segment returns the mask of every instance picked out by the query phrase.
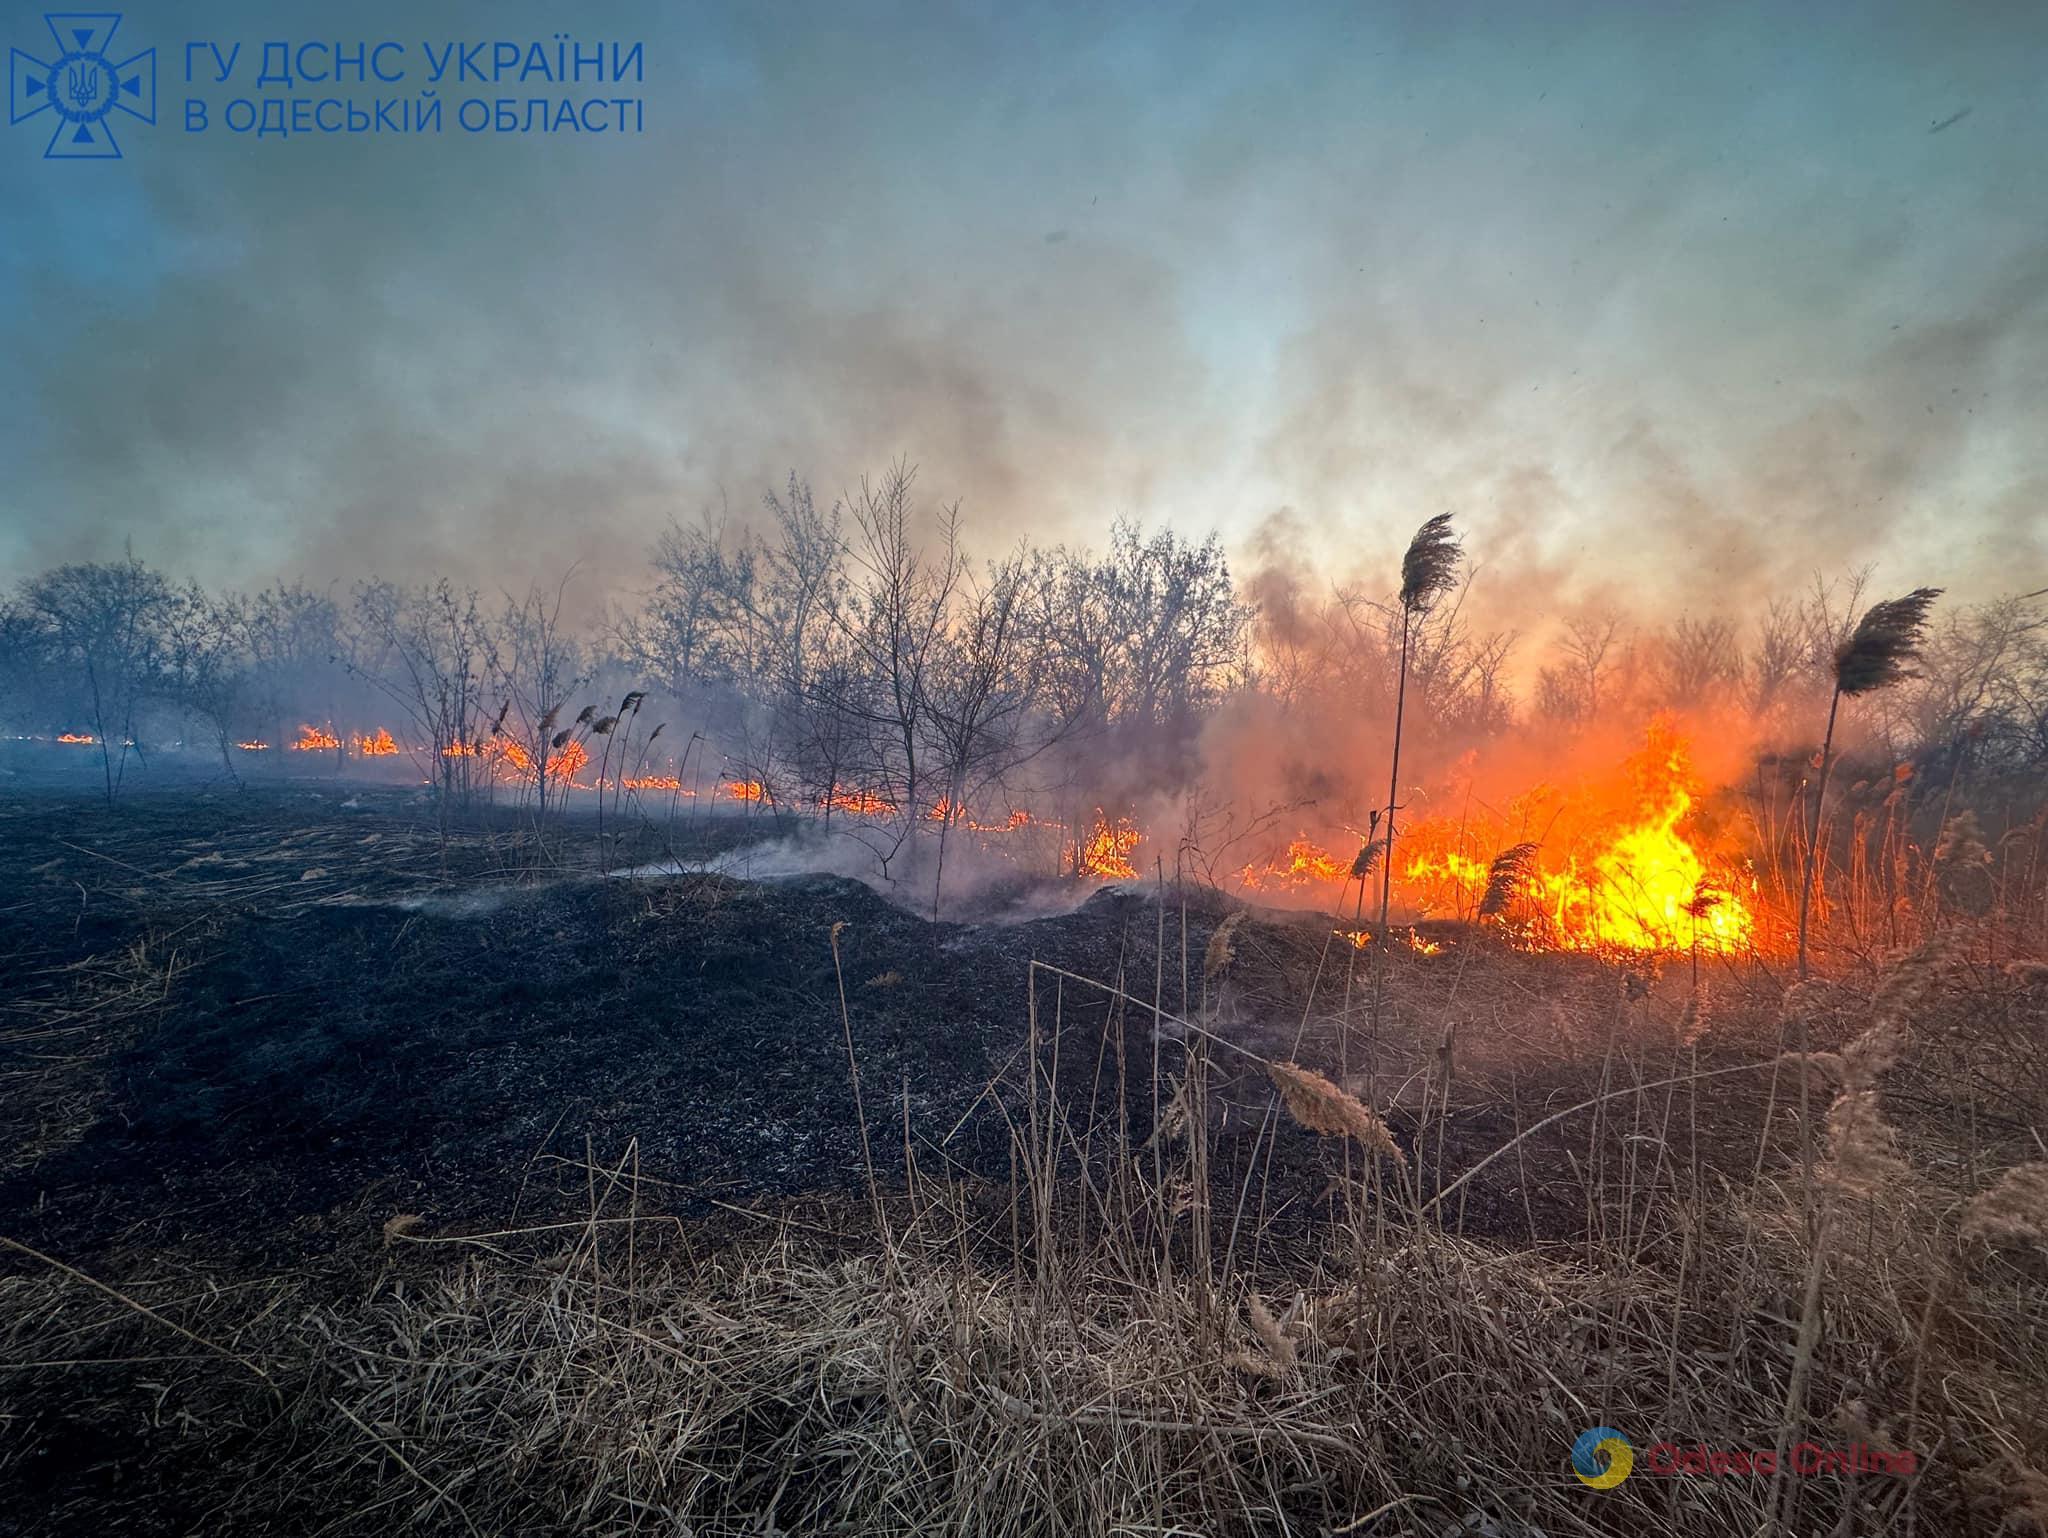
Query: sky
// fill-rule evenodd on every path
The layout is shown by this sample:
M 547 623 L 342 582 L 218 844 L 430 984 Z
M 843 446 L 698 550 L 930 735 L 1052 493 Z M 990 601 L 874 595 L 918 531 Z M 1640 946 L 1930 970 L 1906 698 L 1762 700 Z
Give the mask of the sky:
M 645 552 L 669 519 L 757 517 L 762 493 L 796 470 L 826 498 L 907 457 L 932 505 L 959 500 L 973 546 L 990 555 L 1021 538 L 1097 543 L 1117 515 L 1223 538 L 1244 565 L 1278 549 L 1320 576 L 1386 573 L 1423 517 L 1456 512 L 1491 601 L 1504 611 L 1615 603 L 1656 612 L 1740 612 L 1764 593 L 1875 562 L 1880 589 L 1931 581 L 1969 598 L 2048 584 L 2048 6 L 2012 5 L 1347 4 L 1343 5 L 221 4 L 133 8 L 114 49 L 158 47 L 158 123 L 123 128 L 121 161 L 43 160 L 48 114 L 0 135 L 0 581 L 58 562 L 135 554 L 213 585 L 440 575 L 515 590 L 571 569 L 586 601 L 624 601 L 647 582 Z M 223 103 L 253 89 L 264 41 L 403 41 L 416 97 L 424 42 L 554 39 L 644 44 L 642 134 L 465 134 L 452 121 L 458 99 L 549 88 L 449 86 L 442 134 L 266 137 L 220 131 Z M 190 40 L 243 44 L 230 85 L 183 80 Z M 38 8 L 0 12 L 9 45 L 49 53 Z M 184 131 L 185 97 L 210 100 L 209 131 Z

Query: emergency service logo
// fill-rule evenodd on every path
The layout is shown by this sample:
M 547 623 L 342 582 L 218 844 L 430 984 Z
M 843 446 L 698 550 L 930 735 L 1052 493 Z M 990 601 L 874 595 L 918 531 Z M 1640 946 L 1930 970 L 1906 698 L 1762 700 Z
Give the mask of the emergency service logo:
M 125 114 L 151 126 L 156 122 L 156 50 L 152 46 L 117 61 L 112 44 L 122 18 L 119 13 L 47 13 L 44 18 L 56 47 L 47 61 L 16 47 L 10 50 L 9 93 L 10 124 L 19 125 L 50 111 L 54 130 L 43 155 L 45 159 L 123 158 L 114 130 L 116 115 Z

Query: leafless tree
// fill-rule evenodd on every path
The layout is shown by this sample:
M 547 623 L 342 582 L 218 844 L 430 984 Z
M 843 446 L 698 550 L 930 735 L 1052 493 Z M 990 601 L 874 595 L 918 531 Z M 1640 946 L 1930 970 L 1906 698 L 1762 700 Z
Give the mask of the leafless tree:
M 105 799 L 111 807 L 121 787 L 130 753 L 139 750 L 134 735 L 143 702 L 160 683 L 165 657 L 165 631 L 178 599 L 168 580 L 130 555 L 118 562 L 61 566 L 29 580 L 21 590 L 20 607 L 41 631 L 55 666 L 72 681 L 99 749 Z
M 240 782 L 234 756 L 237 730 L 249 711 L 254 687 L 249 640 L 250 604 L 233 592 L 211 597 L 195 583 L 177 591 L 167 611 L 164 642 L 165 688 L 187 714 L 203 722 L 231 781 Z

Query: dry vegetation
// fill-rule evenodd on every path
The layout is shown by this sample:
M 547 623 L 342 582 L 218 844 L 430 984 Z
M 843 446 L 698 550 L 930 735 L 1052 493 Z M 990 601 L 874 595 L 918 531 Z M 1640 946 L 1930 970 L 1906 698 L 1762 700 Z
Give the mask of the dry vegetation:
M 1165 903 L 1156 923 L 1186 983 L 1096 981 L 1037 965 L 997 1097 L 1013 1122 L 1010 1181 L 964 1175 L 879 1084 L 859 1101 L 871 1148 L 900 1144 L 896 1174 L 861 1173 L 868 1194 L 683 1219 L 633 1147 L 552 1165 L 582 1214 L 451 1232 L 395 1212 L 319 1271 L 253 1277 L 197 1254 L 109 1281 L 18 1250 L 0 1283 L 8 1476 L 56 1528 L 156 1529 L 145 1493 L 170 1480 L 200 1492 L 204 1532 L 1492 1533 L 1994 1533 L 2044 1530 L 2048 1395 L 2048 968 L 2014 953 L 2028 926 L 1987 915 L 1869 972 L 1784 987 L 1759 971 L 1581 961 L 1548 1002 L 1519 1000 L 1477 936 L 1446 992 L 1389 978 L 1387 1028 L 1367 1059 L 1365 959 L 1298 923 L 1242 914 L 1206 924 Z M 1715 1447 L 1915 1449 L 1919 1474 L 1671 1478 L 1646 1472 L 1649 1442 Z M 1575 1217 L 1543 1241 L 1469 1233 L 1463 1201 L 1553 1140 L 1563 1159 L 1536 1167 Z M 1637 1472 L 1615 1490 L 1582 1489 L 1566 1463 L 1575 1436 L 1603 1424 L 1636 1444 Z M 1320 1151 L 1321 1187 L 1283 1196 L 1271 1178 L 1274 1146 L 1306 1129 Z M 1518 1036 L 1538 1023 L 1581 1074 L 1540 1094 L 1512 1086 L 1541 1065 Z M 1460 1120 L 1505 1105 L 1517 1129 L 1480 1152 L 1460 1148 Z M 1247 998 L 1270 1014 L 1276 988 L 1295 988 L 1293 1034 L 1244 1028 Z M 1699 1130 L 1739 1100 L 1748 1142 Z M 1088 996 L 1111 1006 L 1098 1032 L 1064 1023 Z M 1805 1059 L 1776 1050 L 1800 1022 L 1816 1046 Z

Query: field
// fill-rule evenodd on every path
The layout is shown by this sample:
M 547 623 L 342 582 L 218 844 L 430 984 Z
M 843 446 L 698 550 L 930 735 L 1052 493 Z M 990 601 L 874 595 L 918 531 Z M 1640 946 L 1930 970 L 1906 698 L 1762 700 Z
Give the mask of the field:
M 2048 1180 L 2048 971 L 2023 944 L 2039 916 L 1958 922 L 1913 952 L 1803 986 L 1774 958 L 1531 952 L 1459 923 L 1397 928 L 1361 949 L 1329 915 L 1246 907 L 1193 883 L 1023 884 L 936 924 L 838 876 L 753 880 L 693 868 L 763 836 L 764 817 L 722 814 L 600 838 L 587 816 L 547 826 L 480 810 L 447 832 L 413 791 L 288 783 L 248 791 L 161 787 L 106 805 L 53 787 L 0 799 L 6 1013 L 0 1031 L 0 1533 L 1000 1532 L 1489 1534 L 2029 1532 L 2048 1520 Z M 1636 1474 L 1604 1490 L 1573 1477 L 1573 1442 L 1599 1426 L 1632 1443 Z M 1657 1445 L 1777 1452 L 1780 1473 L 1672 1473 Z

